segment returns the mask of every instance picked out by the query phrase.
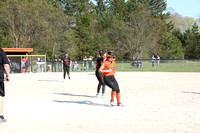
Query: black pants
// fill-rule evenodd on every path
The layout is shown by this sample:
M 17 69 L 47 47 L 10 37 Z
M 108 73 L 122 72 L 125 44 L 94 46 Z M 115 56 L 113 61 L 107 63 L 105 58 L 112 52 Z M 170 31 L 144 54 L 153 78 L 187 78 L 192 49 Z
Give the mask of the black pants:
M 4 81 L 0 82 L 0 96 L 2 97 L 6 96 L 5 95 L 4 82 L 2 82 Z
M 118 83 L 115 78 L 114 76 L 104 76 L 104 81 L 106 85 L 112 89 L 112 91 L 116 91 L 116 93 L 119 93 L 120 91 Z
M 52 72 L 56 72 L 56 63 L 54 61 L 52 67 Z
M 63 66 L 64 74 L 64 80 L 66 76 L 66 72 L 68 74 L 68 78 L 69 76 L 70 67 L 68 66 Z
M 102 85 L 102 94 L 106 93 L 105 92 L 105 87 L 104 78 L 102 77 L 104 77 L 101 72 L 100 74 L 97 69 L 95 73 L 95 74 L 99 82 L 98 86 L 97 87 L 97 93 L 99 93 Z

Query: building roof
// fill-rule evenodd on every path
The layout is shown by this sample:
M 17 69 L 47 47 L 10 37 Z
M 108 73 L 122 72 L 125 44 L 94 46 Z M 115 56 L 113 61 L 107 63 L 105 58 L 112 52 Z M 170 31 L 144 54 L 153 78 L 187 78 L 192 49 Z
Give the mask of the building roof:
M 33 52 L 33 48 L 1 48 L 6 52 Z

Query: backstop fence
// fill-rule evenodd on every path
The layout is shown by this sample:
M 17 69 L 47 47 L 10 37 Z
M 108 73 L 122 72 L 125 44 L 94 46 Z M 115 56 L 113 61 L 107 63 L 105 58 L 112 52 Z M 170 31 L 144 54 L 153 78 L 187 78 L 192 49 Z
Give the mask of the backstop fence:
M 200 72 L 200 59 L 180 59 L 174 60 L 168 59 L 154 60 L 154 62 L 153 63 L 151 59 L 141 59 L 137 60 L 116 60 L 116 67 L 117 71 L 146 71 L 159 70 L 154 68 L 159 68 L 163 70 L 169 71 L 174 69 L 179 70 L 184 69 L 184 71 L 188 71 L 192 69 Z M 50 61 L 46 61 L 46 55 L 7 55 L 8 58 L 10 62 L 10 65 L 11 73 L 21 73 L 34 72 L 32 73 L 41 72 L 62 72 L 63 70 L 63 65 L 60 60 L 56 62 Z M 70 69 L 72 71 L 92 71 L 96 70 L 96 60 L 72 60 L 72 65 Z

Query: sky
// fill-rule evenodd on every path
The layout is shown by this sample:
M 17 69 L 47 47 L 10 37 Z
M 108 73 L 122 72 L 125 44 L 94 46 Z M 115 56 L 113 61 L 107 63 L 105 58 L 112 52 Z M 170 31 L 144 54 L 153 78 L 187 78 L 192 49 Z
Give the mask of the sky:
M 167 4 L 167 8 L 173 8 L 175 12 L 176 12 L 184 17 L 194 17 L 192 18 L 196 19 L 200 18 L 200 0 L 166 0 Z M 90 0 L 94 2 L 96 0 Z
M 200 18 L 200 0 L 167 0 L 167 8 L 173 8 L 175 12 L 176 12 L 184 17 L 192 17 L 196 19 Z

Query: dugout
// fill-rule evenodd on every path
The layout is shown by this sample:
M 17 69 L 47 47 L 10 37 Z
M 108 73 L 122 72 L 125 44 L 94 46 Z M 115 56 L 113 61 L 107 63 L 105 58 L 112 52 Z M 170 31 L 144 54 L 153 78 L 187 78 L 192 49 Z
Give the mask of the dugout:
M 33 48 L 1 48 L 5 51 L 6 55 L 27 55 L 32 53 L 33 52 Z
M 2 48 L 5 52 L 8 57 L 8 58 L 10 62 L 11 72 L 14 73 L 21 73 L 22 71 L 22 58 L 26 58 L 24 57 L 22 57 L 24 55 L 25 56 L 30 54 L 30 56 L 33 51 L 33 48 Z M 15 55 L 23 55 L 21 57 L 18 56 L 13 56 Z

